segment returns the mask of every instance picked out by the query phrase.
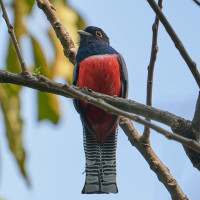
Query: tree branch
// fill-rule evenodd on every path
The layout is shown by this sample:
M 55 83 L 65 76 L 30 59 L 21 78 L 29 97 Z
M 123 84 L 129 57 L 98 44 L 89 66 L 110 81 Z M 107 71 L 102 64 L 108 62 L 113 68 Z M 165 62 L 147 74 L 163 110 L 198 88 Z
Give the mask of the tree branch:
M 147 105 L 152 106 L 152 99 L 153 81 L 153 77 L 155 62 L 157 57 L 158 47 L 157 42 L 158 34 L 159 20 L 159 19 L 156 15 L 155 20 L 155 21 L 152 27 L 153 33 L 152 46 L 151 51 L 151 55 L 150 62 L 148 67 L 148 71 L 147 88 L 147 96 L 146 103 Z M 145 127 L 143 135 L 144 138 L 149 139 L 150 132 L 150 128 L 146 126 Z M 158 6 L 162 9 L 162 1 L 164 0 L 159 0 L 158 2 Z M 150 119 L 146 118 L 146 120 L 150 121 Z
M 146 126 L 151 128 L 158 132 L 159 133 L 160 133 L 166 137 L 171 140 L 174 140 L 191 149 L 199 153 L 200 153 L 200 145 L 196 140 L 196 138 L 187 138 L 182 136 L 178 134 L 175 133 L 177 132 L 172 133 L 156 125 L 151 123 L 148 121 L 142 119 L 138 117 L 136 117 L 138 118 L 133 121 L 135 121 L 142 124 L 146 125 Z M 145 140 L 147 138 L 144 138 L 144 142 Z M 179 133 L 181 132 L 178 129 Z
M 147 118 L 149 118 L 156 121 L 169 126 L 171 127 L 177 120 L 180 120 L 187 121 L 182 118 L 166 111 L 142 104 L 132 100 L 128 100 L 121 98 L 117 98 L 106 95 L 102 95 L 102 94 L 85 90 L 84 93 L 87 94 L 88 94 L 96 98 L 100 98 L 107 102 L 108 103 L 123 110 L 127 112 L 133 113 L 144 117 Z M 78 88 L 81 91 L 84 89 Z
M 54 30 L 63 47 L 65 56 L 67 57 L 72 64 L 75 64 L 77 50 L 69 34 L 57 15 L 56 10 L 51 3 L 47 0 L 36 0 L 37 2 L 38 7 L 43 10 L 43 11 L 46 15 Z
M 200 140 L 200 103 L 200 94 L 199 94 L 197 102 L 194 116 L 192 122 L 188 122 L 186 125 L 186 126 L 181 123 L 183 122 L 179 121 L 177 122 L 173 125 L 172 130 L 182 135 L 186 138 L 188 138 L 197 141 L 199 144 Z M 183 145 L 185 151 L 190 160 L 195 168 L 197 168 L 200 172 L 200 153 L 193 150 Z
M 26 73 L 28 72 L 26 64 L 24 60 L 18 44 L 14 30 L 13 25 L 11 25 L 8 17 L 7 12 L 4 5 L 3 0 L 0 0 L 0 4 L 2 8 L 3 14 L 3 18 L 5 19 L 8 29 L 8 33 L 10 34 L 13 44 L 19 60 L 22 71 L 22 73 Z
M 179 120 L 183 120 L 184 122 L 184 119 L 171 113 L 145 105 L 142 104 L 135 101 L 123 99 L 124 98 L 118 98 L 98 93 L 93 91 L 80 88 L 79 88 L 75 86 L 68 86 L 69 88 L 73 88 L 87 95 L 89 95 L 95 98 L 100 99 L 100 98 L 113 106 L 117 107 L 127 112 L 133 113 L 159 122 L 169 126 L 171 127 L 175 122 Z M 45 77 L 46 82 L 44 82 L 38 81 L 38 79 L 30 75 L 23 75 L 15 73 L 11 73 L 3 70 L 0 70 L 0 83 L 9 83 L 13 84 L 20 85 L 41 91 L 42 92 L 55 93 L 53 94 L 61 95 L 68 98 L 73 98 L 73 96 L 67 92 L 65 88 L 63 88 L 63 85 L 52 81 L 46 78 Z
M 138 150 L 143 156 L 149 165 L 152 171 L 153 170 L 154 171 L 158 178 L 160 182 L 162 182 L 170 193 L 173 200 L 188 200 L 187 196 L 184 194 L 177 182 L 170 173 L 169 169 L 162 163 L 149 144 L 147 144 L 135 129 L 131 121 L 130 120 L 123 117 L 121 117 L 120 120 L 120 125 L 128 137 L 132 145 L 135 146 Z
M 199 144 L 200 140 L 200 133 L 192 126 L 192 122 L 188 121 L 187 123 L 183 123 L 183 122 L 178 120 L 172 127 L 172 130 L 178 134 L 179 134 L 185 137 L 186 138 L 191 139 L 198 142 Z M 190 160 L 195 168 L 197 168 L 200 172 L 200 153 L 192 150 L 193 149 L 187 148 L 184 144 L 183 146 L 185 151 Z
M 157 15 L 164 26 L 169 35 L 174 43 L 176 47 L 179 51 L 183 59 L 184 59 L 188 66 L 195 79 L 197 84 L 199 87 L 200 89 L 200 75 L 198 70 L 196 66 L 196 64 L 191 58 L 185 48 L 181 41 L 166 18 L 159 7 L 154 0 L 147 0 L 150 5 L 156 14 Z
M 93 97 L 92 94 L 95 93 L 89 90 L 87 94 L 84 90 L 79 90 L 72 86 L 65 84 L 60 84 L 50 80 L 47 78 L 43 76 L 38 76 L 38 79 L 37 79 L 30 75 L 25 76 L 21 74 L 10 73 L 2 70 L 0 70 L 0 83 L 12 83 L 29 87 L 39 90 L 39 91 L 52 93 L 66 97 L 75 98 L 94 105 L 102 109 L 111 114 L 115 114 L 119 116 L 123 116 L 135 121 L 139 123 L 147 126 L 161 133 L 167 137 L 167 138 L 172 139 L 183 144 L 184 145 L 198 152 L 200 152 L 200 146 L 197 142 L 172 133 L 158 126 L 129 113 L 128 113 L 119 107 L 117 103 L 116 104 L 115 106 L 103 100 L 102 96 L 104 96 L 108 97 L 107 95 L 99 94 L 101 93 L 96 93 L 96 94 L 100 95 L 97 97 Z M 117 102 L 117 100 L 118 98 L 114 97 L 110 97 Z M 180 120 L 183 121 L 183 120 L 184 119 L 176 117 Z M 125 99 L 126 103 L 129 102 L 130 101 L 126 100 Z M 144 106 L 144 108 L 149 106 L 142 105 Z M 155 107 L 154 110 L 156 110 Z
M 197 0 L 193 0 L 196 4 L 200 6 L 200 2 Z
M 20 74 L 16 74 L 3 71 L 0 71 L 0 83 L 9 83 L 21 85 L 32 88 L 37 89 L 43 92 L 47 92 L 56 94 L 72 98 L 77 98 L 86 102 L 97 106 L 112 114 L 122 115 L 136 121 L 146 125 L 159 131 L 165 132 L 167 136 L 175 135 L 151 123 L 131 114 L 126 112 L 133 112 L 130 110 L 135 110 L 134 113 L 138 112 L 143 114 L 144 117 L 150 118 L 171 126 L 178 120 L 185 122 L 185 120 L 181 118 L 170 113 L 146 106 L 130 100 L 121 99 L 108 96 L 100 94 L 82 89 L 77 89 L 77 87 L 69 86 L 70 85 L 56 83 L 42 76 L 38 76 L 38 79 L 34 78 L 28 73 L 24 75 Z M 159 179 L 166 187 L 172 196 L 173 199 L 188 199 L 183 193 L 177 183 L 175 179 L 170 174 L 168 169 L 164 166 L 148 144 L 144 144 L 141 140 L 139 134 L 137 133 L 139 144 L 135 145 L 145 158 L 149 164 L 151 168 L 157 175 Z M 57 36 L 61 42 L 63 46 L 65 55 L 69 58 L 70 62 L 75 63 L 75 57 L 77 51 L 71 38 L 63 25 L 58 17 L 54 7 L 50 4 L 48 0 L 37 0 L 38 7 L 42 9 L 53 27 L 55 31 Z M 194 142 L 191 147 L 189 143 L 192 140 L 188 140 L 184 145 L 188 146 L 194 149 L 198 151 L 200 147 Z M 128 126 L 128 122 L 124 120 L 124 122 L 119 124 Z M 134 137 L 129 137 L 134 140 L 137 141 L 137 136 L 135 140 Z
M 76 49 L 71 38 L 63 25 L 58 17 L 54 7 L 50 4 L 48 0 L 37 0 L 38 6 L 43 10 L 54 29 L 63 46 L 65 55 L 67 56 L 72 63 L 75 63 Z M 136 111 L 133 111 L 136 115 L 137 113 L 148 118 L 148 117 L 155 120 L 168 125 L 171 127 L 177 122 L 177 120 L 181 121 L 184 124 L 186 124 L 184 119 L 183 119 L 172 114 L 167 112 L 161 113 L 153 108 L 149 107 L 150 108 L 141 109 L 144 105 L 141 104 L 136 106 L 136 102 L 128 100 L 128 105 L 125 101 L 127 100 L 121 99 L 119 100 L 120 102 L 113 101 L 112 97 L 108 96 L 104 96 L 106 97 L 100 98 L 106 100 L 107 103 L 111 103 L 111 105 L 115 106 L 115 103 L 118 107 L 121 103 L 122 109 L 128 112 L 133 112 L 130 108 L 130 104 L 132 105 L 131 108 Z M 103 95 L 93 92 L 89 95 L 95 95 L 92 97 L 98 98 L 99 94 L 101 96 Z M 194 74 L 198 74 L 197 70 L 195 67 L 196 71 L 194 69 L 193 72 L 197 72 L 197 73 Z M 65 91 L 64 96 L 66 96 L 66 92 Z M 63 93 L 63 91 L 59 91 L 62 93 L 61 96 Z M 187 51 L 186 54 L 187 56 Z

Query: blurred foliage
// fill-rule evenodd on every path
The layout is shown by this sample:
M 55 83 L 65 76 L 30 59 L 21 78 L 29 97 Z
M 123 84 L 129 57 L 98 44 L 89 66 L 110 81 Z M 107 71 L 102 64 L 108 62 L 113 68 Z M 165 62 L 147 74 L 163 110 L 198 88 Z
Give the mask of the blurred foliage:
M 14 16 L 13 24 L 18 42 L 24 42 L 20 39 L 25 35 L 31 40 L 32 46 L 32 52 L 35 65 L 34 69 L 29 69 L 45 76 L 51 79 L 58 77 L 61 77 L 70 83 L 72 82 L 73 66 L 64 55 L 63 49 L 52 28 L 50 28 L 46 36 L 51 42 L 54 49 L 55 56 L 53 62 L 49 64 L 46 59 L 44 49 L 28 30 L 23 20 L 31 16 L 35 4 L 35 0 L 13 0 L 12 5 Z M 21 87 L 16 85 L 0 84 L 0 103 L 4 119 L 9 147 L 15 158 L 22 174 L 25 179 L 29 183 L 25 168 L 26 153 L 23 144 L 22 134 L 23 126 L 23 120 L 20 114 L 20 107 L 21 103 L 20 98 L 20 93 Z M 85 27 L 84 21 L 77 12 L 68 5 L 67 1 L 61 0 L 51 0 L 50 2 L 54 5 L 60 18 L 75 42 L 77 45 L 78 39 L 77 30 Z M 37 96 L 38 120 L 48 120 L 55 124 L 59 121 L 60 115 L 59 102 L 56 96 L 52 94 L 37 92 Z M 16 73 L 20 73 L 20 65 L 11 40 L 9 40 L 9 46 L 7 54 L 7 70 Z M 44 23 L 48 23 L 50 27 L 50 23 L 48 21 L 44 21 Z
M 46 119 L 47 119 L 55 123 L 57 123 L 59 119 L 60 114 L 59 109 L 58 101 L 56 96 L 52 94 L 48 93 L 37 92 L 38 100 L 38 116 L 39 120 Z M 35 65 L 40 67 L 40 74 L 41 74 L 51 79 L 52 79 L 52 75 L 51 74 L 48 66 L 43 52 L 37 41 L 32 38 L 31 37 L 32 41 L 34 55 Z M 37 70 L 39 68 L 36 68 L 36 72 Z
M 19 90 L 18 86 L 6 84 L 1 84 L 0 87 L 0 101 L 5 123 L 6 129 L 6 133 L 9 144 L 10 149 L 15 157 L 23 175 L 26 179 L 28 184 L 29 183 L 24 166 L 25 156 L 25 152 L 23 146 L 22 137 L 22 133 L 23 121 L 20 115 L 20 97 L 18 92 Z

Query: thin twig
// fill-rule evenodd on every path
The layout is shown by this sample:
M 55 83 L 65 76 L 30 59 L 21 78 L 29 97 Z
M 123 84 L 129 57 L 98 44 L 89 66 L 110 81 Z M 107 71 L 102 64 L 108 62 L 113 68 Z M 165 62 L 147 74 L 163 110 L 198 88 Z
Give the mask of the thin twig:
M 200 75 L 198 70 L 196 66 L 196 64 L 191 58 L 185 48 L 181 41 L 166 18 L 161 10 L 154 0 L 147 0 L 150 5 L 156 14 L 159 18 L 160 22 L 161 21 L 169 35 L 173 41 L 176 47 L 179 51 L 181 55 L 187 64 L 196 81 L 196 82 L 200 89 Z
M 146 104 L 150 106 L 152 106 L 152 98 L 153 82 L 153 78 L 155 62 L 157 57 L 158 47 L 157 42 L 158 34 L 159 20 L 159 19 L 156 15 L 155 20 L 155 21 L 152 27 L 153 33 L 152 46 L 151 51 L 151 55 L 150 62 L 148 68 L 147 88 L 147 93 Z M 150 132 L 150 128 L 146 126 L 145 127 L 143 135 L 144 138 L 149 139 Z M 158 6 L 162 9 L 162 1 L 164 0 L 159 0 L 158 2 Z M 150 119 L 148 118 L 145 119 L 148 121 L 150 121 Z
M 75 62 L 77 50 L 69 34 L 57 15 L 56 10 L 51 3 L 47 0 L 37 0 L 37 4 L 39 8 L 43 10 L 52 26 L 55 32 L 63 47 L 65 56 L 67 57 L 72 64 L 75 64 Z
M 174 140 L 184 145 L 185 146 L 189 147 L 191 149 L 200 153 L 200 145 L 197 141 L 190 139 L 187 138 L 179 135 L 175 133 L 172 133 L 154 124 L 149 122 L 149 121 L 144 120 L 137 116 L 135 116 L 135 119 L 131 119 L 139 123 L 147 126 L 153 129 L 159 133 L 163 135 L 169 139 L 172 140 Z M 132 118 L 126 117 L 130 119 Z
M 90 95 L 86 94 L 81 91 L 76 89 L 72 86 L 65 84 L 60 84 L 50 80 L 47 78 L 43 76 L 38 76 L 38 80 L 30 75 L 24 76 L 17 74 L 7 72 L 1 73 L 4 71 L 0 70 L 0 81 L 1 83 L 6 82 L 6 83 L 11 82 L 8 79 L 12 80 L 12 83 L 15 81 L 15 83 L 19 84 L 19 83 L 25 86 L 40 90 L 41 91 L 45 92 L 49 92 L 60 95 L 81 100 L 87 103 L 89 103 L 98 107 L 102 109 L 111 114 L 114 114 L 119 116 L 123 116 L 128 118 L 139 123 L 147 126 L 166 136 L 168 138 L 177 141 L 194 150 L 200 152 L 200 144 L 195 141 L 183 137 L 172 133 L 158 126 L 140 118 L 121 109 L 116 106 L 116 107 L 99 98 L 93 97 Z M 13 78 L 17 76 L 21 78 L 17 81 L 21 81 L 22 82 L 18 82 Z M 6 75 L 10 78 L 6 79 L 2 74 Z M 101 93 L 100 96 L 104 96 Z M 116 100 L 117 98 L 112 97 Z M 91 94 L 94 92 L 90 92 Z
M 123 117 L 121 117 L 120 120 L 120 125 L 121 127 L 128 137 L 132 145 L 136 147 L 138 150 L 143 156 L 149 165 L 152 171 L 153 170 L 154 171 L 158 178 L 160 182 L 162 182 L 170 193 L 173 200 L 188 200 L 187 196 L 184 194 L 176 180 L 173 177 L 170 173 L 169 169 L 164 165 L 158 157 L 153 150 L 150 145 L 143 141 L 143 139 L 135 129 L 131 121 L 130 120 Z
M 20 50 L 20 48 L 18 44 L 14 30 L 13 24 L 12 26 L 11 24 L 8 17 L 3 1 L 4 0 L 0 0 L 0 3 L 2 8 L 3 14 L 3 18 L 5 19 L 8 29 L 8 31 L 11 37 L 13 44 L 19 60 L 22 71 L 23 74 L 28 72 L 27 67 L 25 63 L 24 59 Z

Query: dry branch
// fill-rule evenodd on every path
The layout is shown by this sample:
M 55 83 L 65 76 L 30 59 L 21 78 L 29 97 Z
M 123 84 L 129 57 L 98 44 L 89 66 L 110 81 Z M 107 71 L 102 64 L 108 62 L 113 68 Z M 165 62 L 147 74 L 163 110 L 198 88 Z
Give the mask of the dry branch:
M 117 103 L 113 107 L 112 102 L 108 103 L 102 98 L 103 96 L 112 98 L 112 101 L 118 102 L 118 99 L 122 99 L 120 98 L 112 97 L 91 91 L 90 90 L 86 93 L 82 90 L 77 89 L 74 87 L 67 84 L 62 84 L 54 82 L 43 76 L 38 76 L 38 79 L 37 79 L 30 75 L 24 75 L 11 73 L 1 70 L 0 71 L 0 83 L 12 83 L 29 87 L 39 90 L 39 91 L 52 93 L 66 97 L 75 98 L 94 105 L 102 109 L 111 114 L 115 114 L 117 115 L 126 117 L 141 124 L 145 125 L 151 128 L 164 135 L 168 138 L 176 141 L 200 153 L 200 144 L 193 140 L 185 138 L 181 136 L 174 133 L 174 134 L 156 125 L 144 120 L 139 117 L 127 112 L 120 108 Z M 183 119 L 176 116 L 176 119 L 184 123 Z M 143 105 L 145 114 L 148 106 Z M 96 97 L 91 96 L 95 93 L 100 96 Z M 166 115 L 159 110 L 158 111 L 160 115 Z M 124 99 L 125 102 L 130 106 L 129 101 Z M 175 124 L 177 120 L 174 119 Z M 172 116 L 174 114 L 169 114 Z
M 196 4 L 200 6 L 200 2 L 197 0 L 193 0 Z
M 200 89 L 200 75 L 198 70 L 196 66 L 196 64 L 191 58 L 185 48 L 183 44 L 170 24 L 159 7 L 154 0 L 147 0 L 150 5 L 156 14 L 159 18 L 160 22 L 161 21 L 169 35 L 174 43 L 176 47 L 179 51 L 183 59 L 184 59 L 188 66 L 195 79 L 197 84 L 199 87 Z
M 73 86 L 69 86 L 67 87 L 73 88 L 87 95 L 89 95 L 97 99 L 101 99 L 111 105 L 119 108 L 124 111 L 136 114 L 162 123 L 171 127 L 175 122 L 179 120 L 183 120 L 184 122 L 184 119 L 171 113 L 142 104 L 132 100 L 127 100 L 122 98 L 118 98 L 102 94 L 89 90 L 80 88 Z M 46 92 L 64 96 L 65 97 L 69 98 L 73 98 L 73 96 L 67 92 L 67 91 L 63 86 L 63 85 L 50 80 L 46 78 L 45 77 L 46 82 L 44 81 L 38 81 L 38 79 L 30 75 L 25 75 L 14 73 L 9 72 L 2 70 L 0 70 L 0 83 L 9 83 L 23 86 L 38 90 L 42 92 Z
M 187 138 L 197 141 L 199 144 L 200 140 L 200 102 L 200 93 L 197 100 L 197 102 L 195 112 L 192 122 L 189 122 L 189 120 L 186 124 L 182 125 L 184 124 L 180 121 L 178 121 L 173 125 L 172 130 L 175 131 L 180 134 Z M 198 169 L 200 172 L 200 153 L 195 151 L 183 145 L 185 151 L 190 160 L 194 167 Z
M 22 71 L 22 73 L 26 73 L 28 72 L 26 64 L 23 57 L 17 41 L 16 36 L 15 34 L 13 25 L 10 24 L 10 22 L 9 18 L 7 14 L 7 12 L 4 5 L 3 0 L 0 0 L 0 4 L 2 8 L 3 14 L 3 16 L 6 22 L 8 29 L 8 33 L 10 34 L 13 44 L 19 60 Z
M 69 34 L 64 26 L 61 22 L 56 12 L 56 10 L 51 3 L 47 0 L 37 0 L 37 4 L 40 9 L 42 9 L 45 14 L 46 14 L 47 18 L 51 24 L 55 32 L 63 47 L 65 56 L 67 57 L 72 64 L 75 64 L 75 62 L 77 50 Z
M 152 106 L 152 100 L 153 82 L 153 78 L 155 62 L 157 57 L 158 47 L 157 42 L 158 34 L 159 20 L 159 19 L 156 15 L 155 20 L 155 21 L 152 27 L 153 33 L 152 45 L 151 52 L 150 62 L 148 68 L 147 88 L 147 93 L 146 104 L 150 106 Z M 146 126 L 145 127 L 143 135 L 144 138 L 149 139 L 150 132 L 150 128 Z M 158 2 L 158 6 L 162 9 L 162 4 L 163 0 L 159 0 Z M 146 120 L 150 121 L 150 119 L 146 118 Z
M 64 84 L 60 84 L 52 81 L 42 76 L 38 76 L 38 79 L 27 73 L 25 74 L 16 74 L 7 72 L 0 70 L 0 83 L 9 83 L 21 85 L 39 90 L 45 92 L 53 93 L 67 97 L 79 99 L 97 106 L 108 112 L 122 116 L 124 116 L 141 123 L 158 131 L 165 132 L 167 136 L 172 138 L 177 136 L 149 122 L 129 113 L 131 112 L 142 115 L 147 118 L 155 120 L 168 125 L 172 127 L 179 119 L 183 124 L 187 121 L 180 117 L 164 111 L 140 104 L 136 102 L 119 98 L 112 97 L 87 90 L 82 89 Z M 160 181 L 163 183 L 170 193 L 173 199 L 181 199 L 185 200 L 188 199 L 184 194 L 175 179 L 171 175 L 168 170 L 154 153 L 149 144 L 144 142 L 136 131 L 130 128 L 129 129 L 129 120 L 122 117 L 120 124 L 122 128 L 124 128 L 125 132 L 129 134 L 129 138 L 131 142 L 141 153 L 149 164 L 151 168 L 157 175 Z M 75 63 L 75 57 L 77 51 L 71 38 L 63 25 L 57 15 L 55 8 L 50 4 L 48 0 L 37 0 L 38 7 L 42 9 L 50 22 L 63 46 L 65 55 L 69 58 L 70 62 Z M 181 54 L 185 59 L 189 66 L 197 82 L 200 87 L 199 75 L 195 63 L 188 58 L 188 54 L 184 52 L 184 47 L 178 43 L 177 48 L 182 52 Z M 186 139 L 185 145 L 190 147 L 200 152 L 200 145 L 194 141 Z M 128 127 L 125 131 L 124 126 Z M 181 139 L 185 139 L 180 136 Z
M 187 196 L 184 194 L 177 182 L 170 173 L 169 169 L 162 163 L 151 147 L 149 143 L 146 143 L 143 139 L 143 137 L 138 134 L 130 120 L 123 117 L 121 117 L 120 120 L 120 125 L 128 137 L 132 145 L 136 147 L 138 150 L 143 156 L 149 165 L 152 171 L 153 170 L 154 171 L 158 178 L 165 186 L 171 195 L 172 199 L 175 200 L 188 200 Z

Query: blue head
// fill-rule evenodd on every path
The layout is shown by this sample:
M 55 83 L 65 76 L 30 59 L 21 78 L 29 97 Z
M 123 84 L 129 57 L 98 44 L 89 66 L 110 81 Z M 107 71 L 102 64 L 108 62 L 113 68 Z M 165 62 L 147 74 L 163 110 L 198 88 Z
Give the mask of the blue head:
M 79 30 L 78 32 L 80 36 L 80 46 L 85 45 L 87 45 L 89 43 L 103 43 L 109 45 L 109 39 L 108 37 L 103 30 L 97 27 L 91 26 L 86 27 L 84 30 Z
M 79 30 L 78 32 L 80 36 L 80 44 L 76 58 L 77 62 L 79 62 L 84 59 L 88 57 L 93 55 L 112 54 L 117 53 L 117 51 L 113 49 L 113 48 L 109 46 L 109 39 L 105 32 L 101 29 L 97 27 L 92 26 L 88 26 L 83 30 Z

